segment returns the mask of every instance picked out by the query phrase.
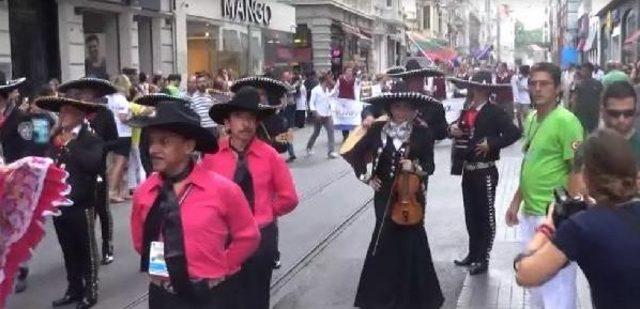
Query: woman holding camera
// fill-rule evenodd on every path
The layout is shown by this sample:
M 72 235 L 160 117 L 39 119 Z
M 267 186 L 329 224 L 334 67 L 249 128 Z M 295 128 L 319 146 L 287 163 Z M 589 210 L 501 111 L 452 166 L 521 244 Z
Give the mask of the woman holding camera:
M 585 274 L 590 284 L 592 299 L 595 308 L 636 308 L 640 303 L 640 296 L 637 292 L 640 288 L 640 265 L 637 261 L 640 251 L 640 200 L 636 199 L 637 190 L 635 182 L 637 170 L 633 154 L 627 141 L 619 134 L 610 130 L 601 130 L 592 135 L 583 147 L 584 163 L 583 171 L 586 184 L 595 204 L 564 220 L 559 219 L 559 215 L 575 205 L 564 204 L 550 208 L 549 215 L 545 223 L 538 227 L 537 232 L 525 251 L 516 257 L 514 264 L 517 284 L 529 287 L 541 285 L 571 261 L 576 261 Z

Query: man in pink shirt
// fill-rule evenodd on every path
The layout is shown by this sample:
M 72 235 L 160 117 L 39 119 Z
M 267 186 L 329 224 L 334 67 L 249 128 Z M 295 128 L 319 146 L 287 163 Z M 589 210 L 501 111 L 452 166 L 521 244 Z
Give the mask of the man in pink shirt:
M 291 174 L 285 162 L 274 148 L 256 137 L 256 129 L 261 121 L 275 112 L 274 108 L 260 105 L 260 95 L 256 88 L 245 86 L 237 91 L 232 100 L 227 103 L 215 105 L 210 109 L 210 116 L 214 121 L 227 127 L 228 136 L 219 141 L 219 150 L 216 154 L 204 156 L 203 163 L 207 168 L 232 180 L 240 186 L 249 202 L 249 206 L 260 229 L 262 239 L 258 250 L 242 267 L 240 278 L 244 303 L 242 308 L 253 309 L 268 309 L 271 277 L 275 260 L 277 256 L 277 228 L 275 223 L 277 218 L 292 211 L 298 203 L 298 199 Z
M 213 135 L 210 131 L 201 127 L 198 115 L 180 99 L 156 93 L 137 100 L 147 105 L 155 102 L 156 108 L 155 116 L 132 122 L 134 126 L 145 127 L 149 137 L 149 150 L 154 172 L 134 193 L 131 226 L 134 247 L 141 255 L 141 270 L 150 274 L 149 297 L 149 309 L 165 308 L 239 308 L 237 273 L 245 261 L 259 246 L 259 231 L 246 199 L 238 186 L 228 179 L 208 170 L 194 159 L 193 152 L 212 153 L 218 148 Z

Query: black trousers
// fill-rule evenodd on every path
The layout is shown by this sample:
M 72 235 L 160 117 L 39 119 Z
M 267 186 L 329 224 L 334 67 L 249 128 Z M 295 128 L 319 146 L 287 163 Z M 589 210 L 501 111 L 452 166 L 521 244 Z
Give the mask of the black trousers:
M 201 302 L 195 303 L 190 299 L 186 299 L 161 287 L 154 284 L 149 284 L 149 309 L 226 309 L 239 309 L 238 299 L 243 296 L 238 294 L 239 285 L 237 275 L 229 278 L 219 285 L 210 289 L 206 288 L 206 299 L 203 299 Z
M 62 214 L 53 218 L 54 225 L 63 254 L 65 268 L 67 273 L 68 291 L 71 295 L 84 295 L 88 293 L 97 293 L 97 282 L 98 264 L 96 258 L 97 253 L 94 229 L 94 218 L 93 209 L 81 207 L 81 203 L 68 207 L 63 207 Z
M 239 294 L 240 298 L 241 308 L 246 309 L 269 309 L 270 305 L 270 287 L 274 263 L 277 254 L 277 229 L 274 223 L 261 229 L 261 241 L 258 249 L 254 255 L 244 263 L 239 274 L 241 289 Z
M 108 194 L 109 190 L 108 180 L 106 173 L 99 175 L 103 182 L 97 182 L 96 187 L 96 192 L 95 215 L 99 218 L 101 230 L 102 248 L 102 255 L 104 255 L 113 241 L 113 218 L 111 214 Z
M 499 176 L 496 167 L 489 168 L 470 171 L 464 170 L 462 177 L 462 187 L 466 226 L 469 238 L 469 255 L 473 261 L 478 262 L 488 261 L 495 234 L 495 210 L 494 205 L 496 188 Z

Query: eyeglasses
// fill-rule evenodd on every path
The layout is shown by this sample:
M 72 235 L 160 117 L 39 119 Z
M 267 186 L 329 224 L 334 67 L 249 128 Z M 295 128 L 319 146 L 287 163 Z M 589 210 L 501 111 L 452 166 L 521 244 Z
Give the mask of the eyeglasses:
M 636 112 L 636 110 L 635 109 L 627 110 L 609 110 L 610 109 L 606 110 L 606 112 L 609 117 L 615 118 L 619 118 L 620 116 L 624 116 L 624 118 L 631 118 L 635 116 Z
M 530 80 L 528 81 L 528 85 L 530 88 L 534 88 L 538 85 L 541 87 L 545 87 L 549 86 L 553 84 L 553 81 L 545 80 L 537 80 L 539 81 L 534 80 Z

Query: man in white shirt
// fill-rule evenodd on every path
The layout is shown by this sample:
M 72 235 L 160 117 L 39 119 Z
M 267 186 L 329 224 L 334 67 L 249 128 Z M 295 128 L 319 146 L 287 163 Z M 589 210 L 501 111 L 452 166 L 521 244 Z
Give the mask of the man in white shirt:
M 530 67 L 527 65 L 523 65 L 519 67 L 519 74 L 513 76 L 511 81 L 515 102 L 516 100 L 516 117 L 518 122 L 518 126 L 522 131 L 522 124 L 528 113 L 529 113 L 531 102 L 528 85 Z
M 210 108 L 214 105 L 214 101 L 212 97 L 206 91 L 209 85 L 209 78 L 205 75 L 200 75 L 196 77 L 197 91 L 193 95 L 191 99 L 191 108 L 200 116 L 201 122 L 201 126 L 212 131 L 217 138 L 218 134 L 216 128 L 216 123 L 210 118 L 209 113 Z
M 314 131 L 309 140 L 306 147 L 308 155 L 313 155 L 313 146 L 319 134 L 322 126 L 324 127 L 327 133 L 328 139 L 328 156 L 330 159 L 337 158 L 338 154 L 334 150 L 334 131 L 332 115 L 332 93 L 333 85 L 329 74 L 326 74 L 321 77 L 321 83 L 312 89 L 309 104 L 310 111 L 314 114 Z

